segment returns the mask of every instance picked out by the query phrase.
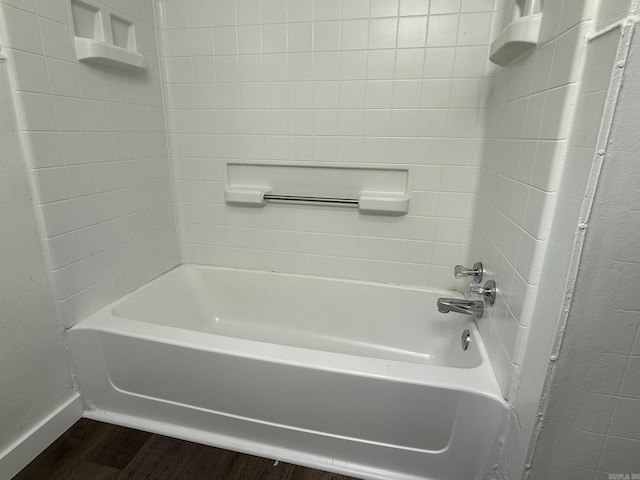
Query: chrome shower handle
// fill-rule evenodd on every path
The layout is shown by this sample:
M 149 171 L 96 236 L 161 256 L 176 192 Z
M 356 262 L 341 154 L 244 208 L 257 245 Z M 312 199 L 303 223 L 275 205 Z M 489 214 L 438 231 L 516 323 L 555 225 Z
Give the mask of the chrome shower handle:
M 495 281 L 489 280 L 483 285 L 476 283 L 469 283 L 466 290 L 468 294 L 478 295 L 483 297 L 484 302 L 491 305 L 495 302 L 497 290 Z
M 461 278 L 469 276 L 473 277 L 474 282 L 480 283 L 483 277 L 484 271 L 483 266 L 481 262 L 476 262 L 473 266 L 473 268 L 468 268 L 462 265 L 456 265 L 454 268 L 454 274 L 456 278 Z

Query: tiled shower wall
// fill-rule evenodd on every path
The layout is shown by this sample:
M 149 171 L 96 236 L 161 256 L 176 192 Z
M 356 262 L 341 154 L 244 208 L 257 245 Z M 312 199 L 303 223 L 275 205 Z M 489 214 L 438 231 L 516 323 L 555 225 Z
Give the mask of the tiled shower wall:
M 0 453 L 3 457 L 2 475 L 12 476 L 16 472 L 10 470 L 14 465 L 6 451 L 22 436 L 62 403 L 68 400 L 73 394 L 72 381 L 68 367 L 65 348 L 55 316 L 40 243 L 34 208 L 29 195 L 29 190 L 18 137 L 6 62 L 0 60 L 0 263 L 0 307 L 2 324 L 0 338 L 2 393 L 0 400 Z
M 223 0 L 161 0 L 157 5 L 161 56 L 182 261 L 441 287 L 453 287 L 452 265 L 468 261 L 477 178 L 484 133 L 482 107 L 492 68 L 488 62 L 488 46 L 492 33 L 494 0 Z M 223 196 L 225 177 L 224 160 L 306 164 L 404 166 L 410 169 L 410 215 L 392 218 L 359 215 L 354 210 L 270 205 L 260 210 L 225 206 Z
M 587 30 L 586 20 L 590 13 L 590 2 L 565 1 L 544 2 L 542 22 L 541 45 L 530 56 L 499 70 L 488 96 L 486 114 L 486 140 L 480 176 L 472 248 L 488 267 L 500 290 L 501 298 L 479 325 L 504 395 L 512 399 L 512 386 L 522 360 L 533 315 L 533 308 L 540 281 L 540 268 L 548 245 L 552 219 L 566 153 L 579 75 L 579 68 Z M 503 17 L 505 22 L 511 19 L 514 1 L 506 3 Z M 558 316 L 559 310 L 552 314 Z
M 35 197 L 54 294 L 65 322 L 73 323 L 114 299 L 132 290 L 178 263 L 177 242 L 152 0 L 129 2 L 112 0 L 103 2 L 135 20 L 139 44 L 148 66 L 147 72 L 138 76 L 118 71 L 98 69 L 75 61 L 68 2 L 64 0 L 2 0 L 3 44 L 6 48 L 19 115 L 19 122 Z
M 563 432 L 560 436 L 565 445 L 577 446 L 578 454 L 567 454 L 566 450 L 557 449 L 542 462 L 548 471 L 539 478 L 591 478 L 584 475 L 584 468 L 592 465 L 597 459 L 597 454 L 592 454 L 594 431 L 583 427 L 584 423 L 602 424 L 596 419 L 602 415 L 591 409 L 600 397 L 591 398 L 582 391 L 591 381 L 574 371 L 570 375 L 581 385 L 577 397 L 567 396 L 573 413 L 564 415 L 561 420 L 550 418 L 544 410 L 544 399 L 549 397 L 548 389 L 567 388 L 573 382 L 551 383 L 542 391 L 550 371 L 551 359 L 562 324 L 561 313 L 568 294 L 573 290 L 571 279 L 570 264 L 579 251 L 579 240 L 585 231 L 578 228 L 578 224 L 586 220 L 580 217 L 586 189 L 594 161 L 598 156 L 596 144 L 606 145 L 606 137 L 598 138 L 609 128 L 604 121 L 600 127 L 608 95 L 615 91 L 616 85 L 610 86 L 618 44 L 627 40 L 620 37 L 620 29 L 616 28 L 603 35 L 587 42 L 585 52 L 586 61 L 563 173 L 559 186 L 554 216 L 533 311 L 533 320 L 529 329 L 526 349 L 519 367 L 519 374 L 515 383 L 511 400 L 514 406 L 506 441 L 503 464 L 509 468 L 503 477 L 511 478 L 524 466 L 529 441 L 536 442 L 536 424 L 545 424 L 544 433 Z M 589 315 L 580 315 L 579 323 L 587 328 L 581 330 L 595 338 L 603 338 L 590 330 L 602 328 L 599 318 L 593 318 Z M 582 370 L 591 379 L 598 378 L 593 373 L 599 362 L 591 359 L 581 364 L 591 366 Z M 609 348 L 610 340 L 588 348 L 589 354 Z M 554 444 L 546 441 L 541 445 L 547 454 Z M 615 105 L 615 98 L 609 98 L 608 103 Z M 538 473 L 531 473 L 531 478 L 538 478 Z M 599 359 L 606 362 L 608 358 L 604 356 Z M 622 321 L 627 328 L 631 323 Z

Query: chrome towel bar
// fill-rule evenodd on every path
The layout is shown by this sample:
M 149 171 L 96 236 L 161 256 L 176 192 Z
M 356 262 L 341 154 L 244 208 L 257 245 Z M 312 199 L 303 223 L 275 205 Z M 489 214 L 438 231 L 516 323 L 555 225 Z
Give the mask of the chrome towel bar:
M 265 193 L 263 195 L 263 199 L 268 202 L 276 201 L 277 202 L 305 202 L 312 203 L 331 204 L 358 207 L 360 202 L 358 198 L 344 198 L 326 197 L 308 196 L 286 195 L 281 195 Z

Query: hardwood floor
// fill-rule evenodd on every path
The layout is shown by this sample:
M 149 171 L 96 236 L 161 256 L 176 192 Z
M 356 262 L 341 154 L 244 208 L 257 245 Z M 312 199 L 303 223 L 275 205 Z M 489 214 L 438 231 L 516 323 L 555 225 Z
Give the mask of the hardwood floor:
M 294 465 L 220 449 L 113 425 L 85 419 L 81 419 L 19 473 L 13 480 L 216 480 L 358 480 L 353 478 Z

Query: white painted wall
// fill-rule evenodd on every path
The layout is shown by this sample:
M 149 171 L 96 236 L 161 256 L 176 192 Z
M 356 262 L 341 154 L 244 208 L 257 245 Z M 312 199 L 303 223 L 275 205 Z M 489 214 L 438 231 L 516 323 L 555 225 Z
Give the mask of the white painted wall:
M 640 389 L 640 305 L 637 294 L 639 281 L 638 239 L 640 235 L 640 202 L 637 197 L 640 174 L 637 161 L 640 150 L 640 121 L 636 107 L 640 92 L 640 38 L 635 33 L 608 142 L 599 147 L 605 149 L 602 171 L 586 233 L 580 266 L 558 360 L 545 392 L 548 402 L 542 429 L 535 445 L 529 478 L 606 479 L 611 474 L 636 474 L 640 472 Z M 620 39 L 619 28 L 597 40 L 599 55 L 594 59 L 591 73 L 597 78 L 610 51 L 630 41 L 630 32 Z M 592 128 L 585 128 L 585 138 L 589 138 Z M 610 125 L 602 124 L 602 131 L 605 135 Z
M 313 0 L 161 0 L 159 5 L 160 45 L 182 261 L 440 287 L 455 287 L 451 266 L 468 261 L 478 167 L 484 131 L 482 111 L 488 75 L 494 70 L 487 60 L 494 11 L 494 0 L 433 1 Z M 316 162 L 385 166 L 407 166 L 410 170 L 411 205 L 408 216 L 391 218 L 360 215 L 355 211 L 326 208 L 271 206 L 261 210 L 229 207 L 223 203 L 224 160 L 287 161 L 300 165 Z
M 5 461 L 4 457 L 16 441 L 56 409 L 75 395 L 69 370 L 60 326 L 57 322 L 46 273 L 33 204 L 30 195 L 16 124 L 6 62 L 0 60 L 0 292 L 0 478 L 9 473 L 3 470 L 14 465 L 13 458 Z
M 0 16 L 3 22 L 2 35 L 18 111 L 19 125 L 26 152 L 26 162 L 33 180 L 35 201 L 45 247 L 45 258 L 52 282 L 53 294 L 66 325 L 72 325 L 107 303 L 141 285 L 179 263 L 157 50 L 152 0 L 129 2 L 104 2 L 136 22 L 138 43 L 148 66 L 147 72 L 137 75 L 92 67 L 75 61 L 68 1 L 4 1 L 0 3 Z
M 600 30 L 604 29 L 627 16 L 629 10 L 630 4 L 632 0 L 604 0 L 599 2 L 597 16 L 597 21 L 595 27 L 596 30 Z

